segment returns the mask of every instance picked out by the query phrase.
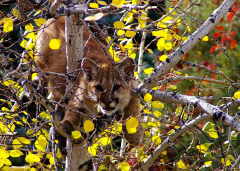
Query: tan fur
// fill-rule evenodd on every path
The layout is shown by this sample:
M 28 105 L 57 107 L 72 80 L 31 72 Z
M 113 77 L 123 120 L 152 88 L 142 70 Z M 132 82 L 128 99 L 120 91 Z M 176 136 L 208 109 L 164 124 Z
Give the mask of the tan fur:
M 133 75 L 134 63 L 129 57 L 116 65 L 111 58 L 105 53 L 101 47 L 85 27 L 84 30 L 84 58 L 79 66 L 82 70 L 79 73 L 73 88 L 73 94 L 69 101 L 65 110 L 65 114 L 64 118 L 61 122 L 61 128 L 67 135 L 74 129 L 78 130 L 82 129 L 83 120 L 97 118 L 99 112 L 105 115 L 114 115 L 116 112 L 121 113 L 123 121 L 130 116 L 138 117 L 139 113 L 139 99 L 130 92 L 136 83 L 134 79 L 128 76 Z M 64 17 L 60 17 L 57 19 L 50 19 L 42 28 L 38 35 L 36 47 L 37 52 L 35 60 L 36 63 L 43 72 L 54 72 L 64 74 L 66 73 L 66 59 L 65 50 L 64 27 Z M 52 93 L 52 99 L 56 101 L 60 100 L 64 94 L 66 86 L 66 81 L 64 77 L 51 74 L 45 77 L 48 83 L 48 89 L 49 93 Z M 128 134 L 125 128 L 123 129 L 124 135 L 131 144 L 139 144 L 142 138 L 142 131 L 140 126 L 137 134 Z M 62 45 L 59 50 L 51 50 L 48 45 L 50 40 L 54 38 L 61 39 Z

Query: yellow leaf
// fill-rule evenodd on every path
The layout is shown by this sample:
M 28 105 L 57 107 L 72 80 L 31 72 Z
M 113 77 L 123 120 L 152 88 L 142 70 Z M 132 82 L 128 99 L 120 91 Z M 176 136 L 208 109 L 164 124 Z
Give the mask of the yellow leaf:
M 172 49 L 173 47 L 173 46 L 172 42 L 166 42 L 165 45 L 165 49 L 168 51 Z
M 202 153 L 206 153 L 211 145 L 213 144 L 211 143 L 206 143 L 198 145 L 195 147 Z
M 159 145 L 161 142 L 161 138 L 157 135 L 151 137 L 152 142 L 156 145 Z
M 45 152 L 48 144 L 48 142 L 47 138 L 43 135 L 41 135 L 43 134 L 39 135 L 34 144 L 37 150 L 44 152 Z
M 127 119 L 126 123 L 126 127 L 127 131 L 129 134 L 133 134 L 137 132 L 137 128 L 139 124 L 138 119 L 134 117 L 129 117 L 131 118 Z
M 187 165 L 181 160 L 180 160 L 176 163 L 177 167 L 177 168 L 184 169 L 188 169 Z
M 59 39 L 51 39 L 49 43 L 49 47 L 53 50 L 57 50 L 60 49 L 61 45 L 61 40 Z
M 115 29 L 121 29 L 125 27 L 124 23 L 121 21 L 117 21 L 113 23 Z
M 77 139 L 81 138 L 81 134 L 80 131 L 72 131 L 71 135 L 72 133 L 72 136 L 73 139 Z
M 6 17 L 0 20 L 0 24 L 3 24 L 3 32 L 9 32 L 13 31 L 13 19 Z
M 39 79 L 38 74 L 39 73 L 32 73 L 31 78 L 32 81 L 37 80 Z
M 51 115 L 50 114 L 45 112 L 41 112 L 39 115 L 39 117 L 40 117 L 47 120 L 51 120 Z
M 96 3 L 89 3 L 89 7 L 92 8 L 99 8 L 99 5 Z
M 9 156 L 9 152 L 8 151 L 4 149 L 0 149 L 0 160 L 5 159 L 3 158 L 8 158 Z
M 26 25 L 25 26 L 25 30 L 29 32 L 33 31 L 34 30 L 34 26 L 30 23 Z
M 34 21 L 38 27 L 39 27 L 46 22 L 46 19 L 42 18 L 36 18 L 38 19 L 34 19 Z
M 13 16 L 15 16 L 17 18 L 21 18 L 21 16 L 20 12 L 17 8 L 13 8 L 11 12 Z
M 152 95 L 150 93 L 146 93 L 144 96 L 144 100 L 145 102 L 149 102 L 152 101 Z
M 207 122 L 202 129 L 202 130 L 208 134 L 211 138 L 217 139 L 219 137 L 218 134 L 217 130 L 215 128 L 215 124 L 211 122 Z
M 35 43 L 37 36 L 34 32 L 30 32 L 29 34 L 28 32 L 24 38 L 32 39 Z
M 158 39 L 157 43 L 157 47 L 159 51 L 163 51 L 165 49 L 165 45 L 166 43 L 164 38 L 159 38 L 161 39 Z
M 23 152 L 19 150 L 10 150 L 9 152 L 11 157 L 15 157 L 13 158 L 18 157 L 19 157 L 23 155 Z
M 222 163 L 226 166 L 230 166 L 235 159 L 234 158 L 232 155 L 227 155 L 226 158 L 221 158 L 221 163 Z
M 120 169 L 120 171 L 130 171 L 130 167 L 131 168 L 128 162 L 120 162 L 118 165 L 118 169 Z
M 202 39 L 202 41 L 208 41 L 209 39 L 209 37 L 208 36 L 204 36 Z
M 101 164 L 98 169 L 98 171 L 107 171 L 108 170 L 106 166 L 102 164 Z
M 153 115 L 156 117 L 159 117 L 163 114 L 159 111 L 153 111 Z
M 240 99 L 240 90 L 239 90 L 235 92 L 233 96 L 235 99 Z
M 119 8 L 125 3 L 125 0 L 112 0 L 112 1 L 111 5 Z
M 35 44 L 34 45 L 33 40 L 29 39 L 30 40 L 23 39 L 20 44 L 20 46 L 27 50 L 29 50 L 33 49 Z
M 108 4 L 104 1 L 98 0 L 97 3 L 104 6 Z
M 125 34 L 125 31 L 123 30 L 118 30 L 117 33 L 118 36 L 121 36 Z
M 131 38 L 135 36 L 136 34 L 136 32 L 134 31 L 128 31 L 130 30 L 126 31 L 125 36 Z
M 152 101 L 152 108 L 163 109 L 164 108 L 164 104 L 162 102 L 158 101 Z
M 102 137 L 98 139 L 96 143 L 100 145 L 101 146 L 106 146 L 110 144 L 111 144 L 112 140 L 110 137 Z
M 9 166 L 12 165 L 11 161 L 10 160 L 6 158 L 2 158 L 1 161 L 2 163 Z
M 205 161 L 203 166 L 205 167 L 209 167 L 212 166 L 212 161 Z
M 39 155 L 30 153 L 28 153 L 25 158 L 25 160 L 26 162 L 31 164 L 35 163 L 40 162 L 40 158 Z
M 88 147 L 88 151 L 90 155 L 95 156 L 96 156 L 98 147 L 100 145 L 96 144 L 92 144 L 92 145 Z
M 104 16 L 104 13 L 100 13 L 102 12 L 95 14 L 87 17 L 83 20 L 87 21 L 96 21 L 100 19 Z
M 166 55 L 162 55 L 159 57 L 159 61 L 164 62 L 168 59 L 168 56 Z
M 143 71 L 145 74 L 150 75 L 154 72 L 154 68 L 152 67 L 150 67 L 143 70 Z
M 94 123 L 90 120 L 86 120 L 83 125 L 84 129 L 84 130 L 86 133 L 90 132 L 94 130 Z

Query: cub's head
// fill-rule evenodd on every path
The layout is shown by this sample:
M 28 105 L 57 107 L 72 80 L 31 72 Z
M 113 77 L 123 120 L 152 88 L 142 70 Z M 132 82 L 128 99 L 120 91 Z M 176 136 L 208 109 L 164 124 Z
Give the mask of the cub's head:
M 118 111 L 122 111 L 128 104 L 131 98 L 131 90 L 133 87 L 132 83 L 134 70 L 135 64 L 134 66 L 134 61 L 130 58 L 125 59 L 119 63 L 115 64 L 109 64 L 103 63 L 99 64 L 92 60 L 87 58 L 85 58 L 82 62 L 81 66 L 84 74 L 84 79 L 86 83 L 85 87 L 87 96 L 96 102 L 99 110 L 104 114 L 111 115 Z

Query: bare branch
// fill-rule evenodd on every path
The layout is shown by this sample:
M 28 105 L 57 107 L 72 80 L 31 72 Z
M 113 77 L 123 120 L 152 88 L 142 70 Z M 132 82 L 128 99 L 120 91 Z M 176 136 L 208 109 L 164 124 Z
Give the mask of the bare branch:
M 207 35 L 220 20 L 229 10 L 232 5 L 235 1 L 236 0 L 225 0 L 209 17 L 195 32 L 190 35 L 190 37 L 171 54 L 170 53 L 169 58 L 170 59 L 165 62 L 160 63 L 156 68 L 154 73 L 151 76 L 151 77 L 145 80 L 145 86 L 150 87 L 158 78 L 166 73 L 177 64 L 180 60 L 182 55 L 186 54 L 189 50 L 193 48 L 193 47 L 203 36 Z
M 204 113 L 206 113 L 213 117 L 213 119 L 220 120 L 227 125 L 237 130 L 238 131 L 240 131 L 240 122 L 236 120 L 235 119 L 235 118 L 229 115 L 225 112 L 224 112 L 218 107 L 208 103 L 194 96 L 191 96 L 178 94 L 174 92 L 161 91 L 157 90 L 157 91 L 152 90 L 148 90 L 143 88 L 141 90 L 140 88 L 140 93 L 143 95 L 147 93 L 151 93 L 153 97 L 153 99 L 158 100 L 169 103 L 174 103 L 178 104 L 187 105 L 191 104 L 198 108 Z

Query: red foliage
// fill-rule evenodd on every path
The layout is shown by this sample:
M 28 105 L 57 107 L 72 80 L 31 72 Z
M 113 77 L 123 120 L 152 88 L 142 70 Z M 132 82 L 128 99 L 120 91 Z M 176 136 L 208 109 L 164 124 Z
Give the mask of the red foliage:
M 234 12 L 228 12 L 227 15 L 227 21 L 230 22 L 232 21 L 235 14 Z

